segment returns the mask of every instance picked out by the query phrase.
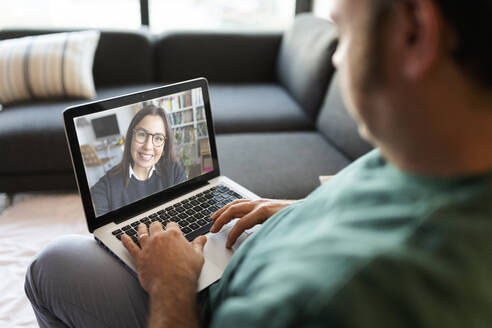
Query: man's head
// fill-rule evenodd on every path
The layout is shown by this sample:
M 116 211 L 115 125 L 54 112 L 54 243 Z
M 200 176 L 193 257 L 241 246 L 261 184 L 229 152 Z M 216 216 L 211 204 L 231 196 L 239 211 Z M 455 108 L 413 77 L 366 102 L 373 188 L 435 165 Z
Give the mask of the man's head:
M 492 2 L 488 0 L 475 0 L 472 5 L 463 1 L 437 0 L 336 0 L 332 16 L 339 29 L 340 42 L 333 59 L 340 72 L 343 93 L 349 109 L 358 123 L 362 135 L 381 148 L 384 154 L 396 164 L 412 170 L 411 157 L 415 161 L 438 160 L 428 154 L 444 155 L 446 145 L 451 147 L 458 123 L 483 124 L 485 118 L 492 124 L 492 46 L 486 42 L 487 33 L 491 28 Z M 420 159 L 414 156 L 420 151 L 424 157 Z M 480 112 L 479 108 L 488 107 L 488 112 Z M 428 152 L 425 151 L 424 143 L 429 143 Z M 442 154 L 436 153 L 435 149 L 440 149 Z
M 438 15 L 450 29 L 454 36 L 454 42 L 449 49 L 449 54 L 458 66 L 468 77 L 484 87 L 492 87 L 492 62 L 490 59 L 492 56 L 492 44 L 486 41 L 487 32 L 492 30 L 492 20 L 489 18 L 492 13 L 492 1 L 488 0 L 476 0 L 471 4 L 464 1 L 434 0 L 434 9 L 440 11 Z M 391 13 L 395 6 L 400 5 L 407 6 L 407 10 L 417 9 L 414 6 L 415 2 L 408 0 L 374 0 L 370 31 L 371 37 L 380 43 L 378 37 Z

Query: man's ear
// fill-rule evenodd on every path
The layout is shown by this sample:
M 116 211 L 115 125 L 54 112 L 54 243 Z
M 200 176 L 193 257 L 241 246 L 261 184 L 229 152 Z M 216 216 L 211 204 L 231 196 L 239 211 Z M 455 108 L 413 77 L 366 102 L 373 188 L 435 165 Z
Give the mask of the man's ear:
M 398 10 L 406 23 L 404 25 L 402 44 L 401 73 L 410 80 L 417 80 L 423 77 L 433 69 L 438 61 L 442 51 L 442 35 L 444 28 L 444 21 L 437 4 L 435 0 L 409 0 L 402 2 Z

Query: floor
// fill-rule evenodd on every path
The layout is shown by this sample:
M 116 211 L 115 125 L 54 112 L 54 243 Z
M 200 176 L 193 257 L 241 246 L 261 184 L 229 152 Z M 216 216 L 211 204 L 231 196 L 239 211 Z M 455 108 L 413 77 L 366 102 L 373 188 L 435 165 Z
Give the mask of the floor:
M 12 205 L 5 194 L 0 194 L 0 278 L 0 314 L 0 327 L 13 327 L 36 328 L 37 326 L 31 306 L 24 293 L 24 279 L 28 265 L 35 256 L 50 242 L 62 235 L 73 234 L 88 235 L 81 202 L 77 192 L 72 192 L 45 193 L 19 193 L 14 195 Z
M 7 199 L 7 195 L 3 193 L 0 193 L 0 215 L 7 206 L 8 201 Z
M 31 195 L 36 195 L 36 193 L 20 193 L 14 194 L 12 199 L 9 199 L 9 198 L 6 193 L 0 193 L 0 216 L 4 210 L 8 207 L 25 199 Z
M 10 206 L 19 202 L 25 199 L 31 195 L 35 195 L 36 194 L 24 193 L 19 193 L 14 195 L 12 199 L 8 199 L 10 198 L 4 193 L 0 193 L 0 216 L 4 211 L 4 210 Z
M 35 192 L 17 193 L 13 195 L 12 199 L 9 199 L 9 198 L 6 193 L 0 193 L 0 216 L 4 211 L 5 209 L 14 204 L 16 204 L 28 198 L 33 196 L 48 195 L 55 195 L 65 193 L 74 193 L 74 191 L 68 191 L 66 192 L 62 191 L 59 191 L 55 192 Z

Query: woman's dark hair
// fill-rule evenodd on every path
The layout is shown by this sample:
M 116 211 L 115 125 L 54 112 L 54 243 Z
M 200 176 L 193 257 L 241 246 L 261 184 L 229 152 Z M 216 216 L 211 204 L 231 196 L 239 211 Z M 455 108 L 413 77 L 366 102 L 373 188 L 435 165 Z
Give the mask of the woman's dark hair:
M 166 140 L 164 146 L 163 152 L 160 159 L 156 164 L 156 170 L 160 171 L 162 167 L 169 163 L 175 162 L 176 160 L 174 152 L 174 137 L 167 116 L 164 109 L 153 105 L 144 105 L 142 109 L 138 111 L 130 123 L 126 134 L 123 155 L 121 162 L 112 169 L 112 174 L 116 175 L 121 174 L 124 176 L 124 185 L 127 186 L 130 180 L 129 171 L 129 166 L 134 164 L 131 154 L 131 147 L 134 130 L 137 124 L 149 115 L 161 117 L 164 123 Z

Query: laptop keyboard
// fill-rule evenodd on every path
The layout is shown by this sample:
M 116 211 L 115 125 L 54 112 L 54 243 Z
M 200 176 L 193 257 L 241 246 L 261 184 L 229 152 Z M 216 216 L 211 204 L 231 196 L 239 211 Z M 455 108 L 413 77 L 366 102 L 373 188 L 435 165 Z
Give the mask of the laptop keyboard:
M 204 227 L 211 224 L 210 216 L 219 209 L 223 207 L 234 200 L 243 198 L 241 195 L 223 185 L 218 185 L 211 188 L 164 209 L 155 212 L 141 219 L 111 232 L 119 241 L 124 232 L 131 237 L 134 242 L 138 244 L 137 232 L 139 223 L 144 223 L 149 227 L 152 222 L 157 221 L 161 222 L 164 227 L 170 222 L 177 222 L 179 225 L 185 237 L 190 235 Z

